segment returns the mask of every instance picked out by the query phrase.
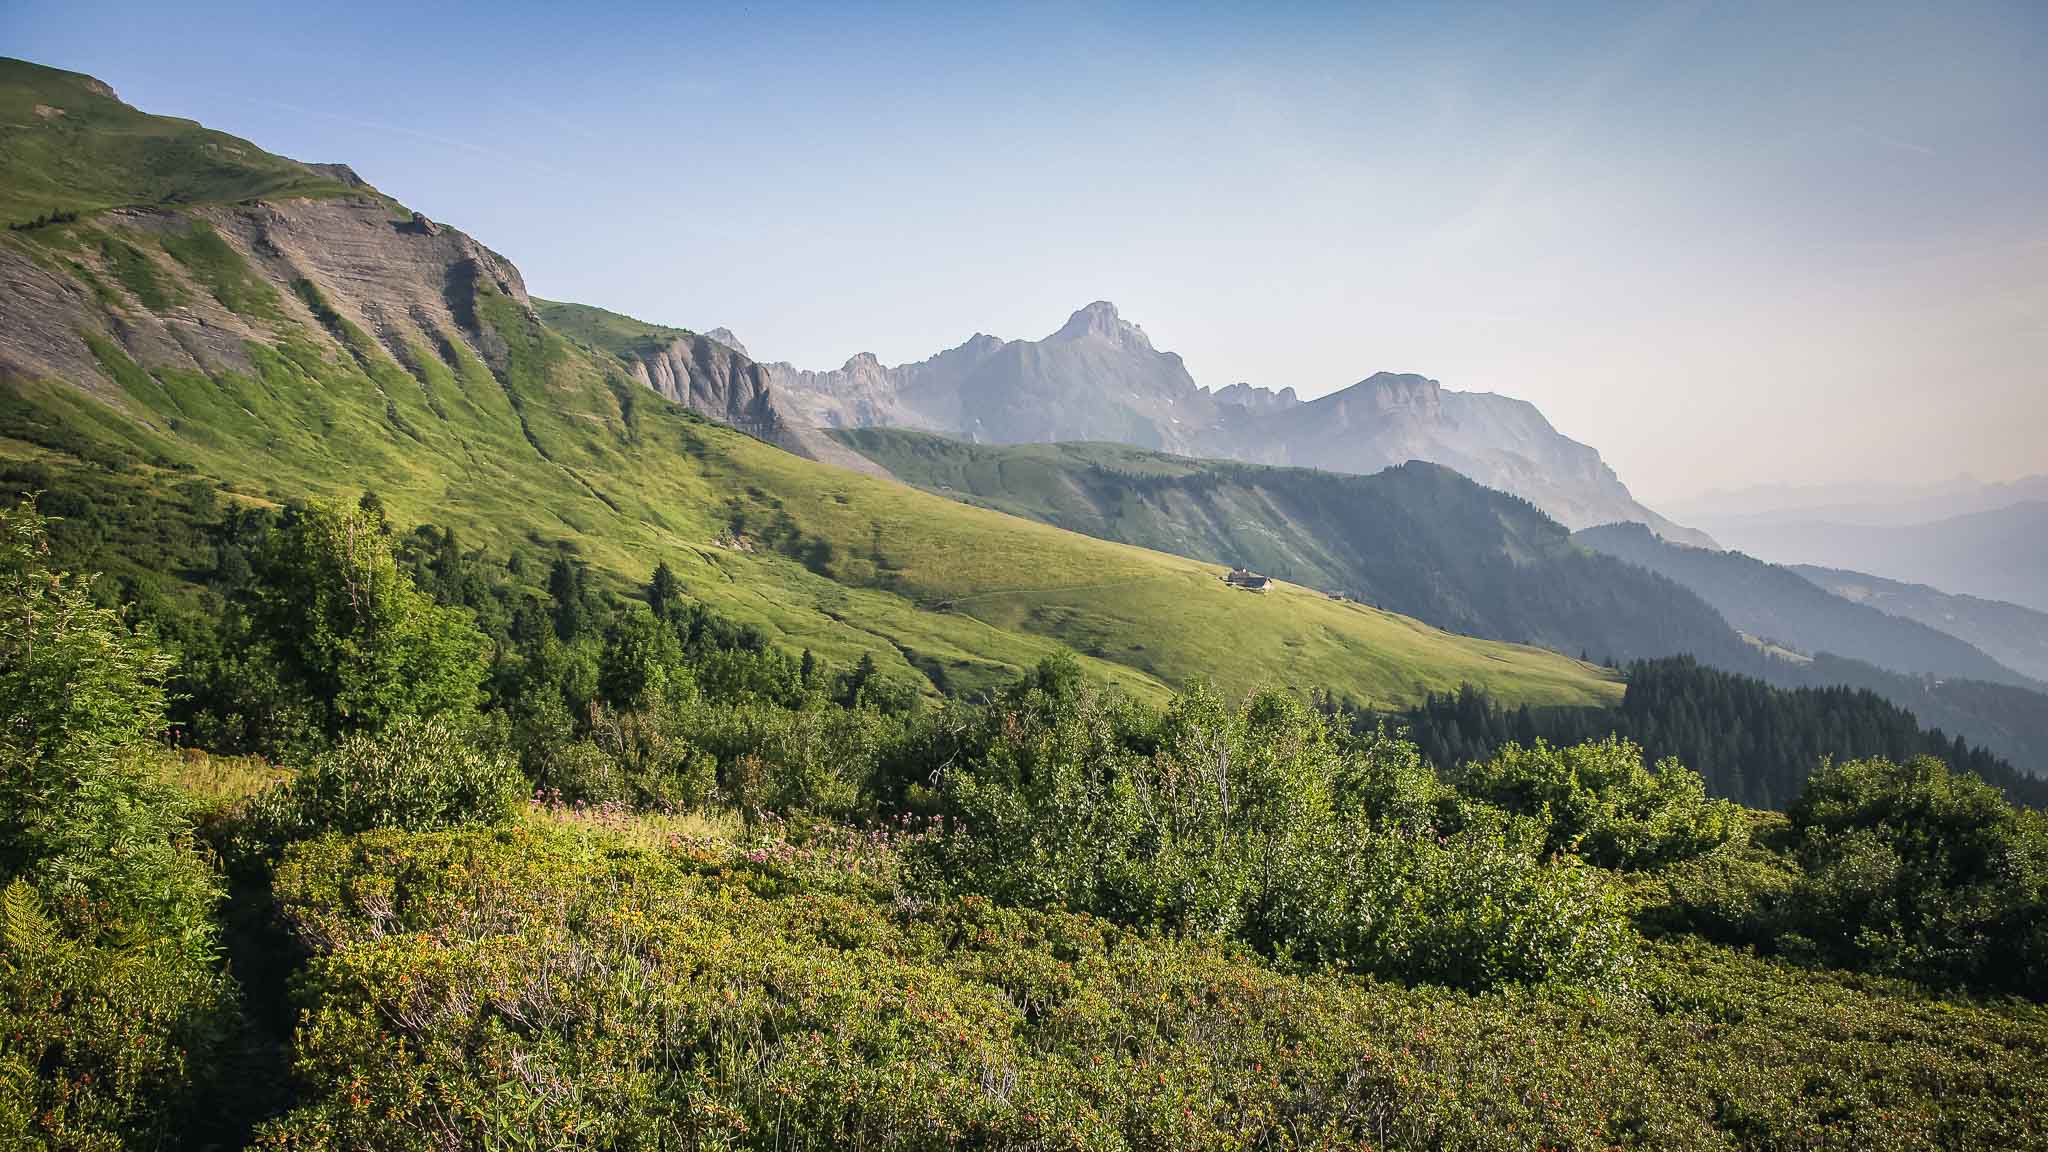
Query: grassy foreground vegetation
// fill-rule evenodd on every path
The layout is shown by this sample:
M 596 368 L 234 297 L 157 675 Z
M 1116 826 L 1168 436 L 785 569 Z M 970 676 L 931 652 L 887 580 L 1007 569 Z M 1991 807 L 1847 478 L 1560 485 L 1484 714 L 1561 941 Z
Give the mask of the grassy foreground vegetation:
M 371 505 L 303 508 L 266 527 L 233 610 L 249 614 L 205 653 L 231 693 L 260 688 L 285 723 L 219 727 L 287 764 L 158 751 L 172 662 L 77 579 L 50 570 L 46 523 L 26 505 L 7 514 L 0 680 L 8 788 L 0 818 L 0 1131 L 13 1146 L 346 1148 L 673 1147 L 2020 1148 L 2048 1146 L 2036 1100 L 2048 1073 L 2048 824 L 1933 760 L 1848 762 L 1818 771 L 1788 817 L 1750 814 L 1705 797 L 1700 777 L 1624 742 L 1520 746 L 1440 775 L 1398 734 L 1357 731 L 1326 701 L 1195 688 L 1160 709 L 1095 685 L 1072 659 L 1051 659 L 978 704 L 933 704 L 854 667 L 780 649 L 692 603 L 664 569 L 629 601 L 589 596 L 565 565 L 537 615 L 500 617 L 487 575 L 434 555 L 441 531 L 399 536 Z M 250 932 L 271 934 L 270 973 L 251 963 Z M 266 613 L 286 590 L 322 611 Z M 286 1079 L 241 1074 L 288 1052 Z M 196 726 L 219 699 L 174 704 Z M 500 628 L 535 632 L 491 658 Z

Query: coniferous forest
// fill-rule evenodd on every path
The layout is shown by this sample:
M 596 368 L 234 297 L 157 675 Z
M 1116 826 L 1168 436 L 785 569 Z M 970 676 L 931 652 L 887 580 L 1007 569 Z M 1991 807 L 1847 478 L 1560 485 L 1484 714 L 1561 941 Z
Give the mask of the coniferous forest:
M 1846 687 L 1778 689 L 1751 677 L 1703 666 L 1688 656 L 1629 664 L 1625 699 L 1614 709 L 1503 708 L 1474 688 L 1435 696 L 1400 716 L 1406 729 L 1432 763 L 1447 768 L 1486 757 L 1508 742 L 1573 743 L 1617 733 L 1636 742 L 1653 758 L 1674 757 L 1701 773 L 1713 793 L 1756 808 L 1783 809 L 1797 797 L 1813 767 L 1825 759 L 1887 758 L 1901 761 L 1929 755 L 1998 786 L 2012 801 L 2038 807 L 2048 802 L 2048 782 L 2017 770 L 1988 751 L 1936 729 L 1923 729 L 1914 715 L 1866 690 Z

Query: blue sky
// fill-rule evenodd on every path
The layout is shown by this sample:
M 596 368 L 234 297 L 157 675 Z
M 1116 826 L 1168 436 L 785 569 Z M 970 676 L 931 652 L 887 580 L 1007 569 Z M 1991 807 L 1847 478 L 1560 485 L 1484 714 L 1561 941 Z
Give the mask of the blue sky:
M 1639 492 L 1654 498 L 1740 483 L 2018 476 L 2048 464 L 2048 5 L 1313 6 L 1083 6 L 429 5 L 138 5 L 12 0 L 0 7 L 0 51 L 100 76 L 145 110 L 192 117 L 302 160 L 342 161 L 413 207 L 462 227 L 519 263 L 533 291 L 688 327 L 731 326 L 758 355 L 821 368 L 868 350 L 891 362 L 920 358 L 978 332 L 1038 337 L 1087 300 L 1109 298 L 1211 386 L 1242 380 L 1319 395 L 1386 368 L 1534 400 L 1563 431 L 1596 445 Z

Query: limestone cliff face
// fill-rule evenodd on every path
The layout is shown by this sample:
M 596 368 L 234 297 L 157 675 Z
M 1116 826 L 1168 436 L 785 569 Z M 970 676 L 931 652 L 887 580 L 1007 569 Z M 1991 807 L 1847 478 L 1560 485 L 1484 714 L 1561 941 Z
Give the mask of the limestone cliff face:
M 1294 388 L 1286 387 L 1277 391 L 1256 387 L 1246 382 L 1237 382 L 1216 391 L 1214 395 L 1217 404 L 1243 408 L 1253 412 L 1266 413 L 1288 409 L 1300 403 Z
M 704 336 L 681 335 L 631 361 L 628 369 L 637 381 L 673 401 L 718 420 L 758 434 L 771 433 L 780 420 L 771 400 L 767 378 L 761 367 L 730 346 Z
M 693 333 L 677 333 L 649 348 L 637 349 L 623 357 L 632 378 L 667 398 L 705 416 L 809 458 L 876 475 L 884 474 L 878 466 L 818 432 L 818 421 L 805 419 L 802 411 L 791 413 L 773 384 L 771 369 L 748 358 L 728 331 L 724 340 Z

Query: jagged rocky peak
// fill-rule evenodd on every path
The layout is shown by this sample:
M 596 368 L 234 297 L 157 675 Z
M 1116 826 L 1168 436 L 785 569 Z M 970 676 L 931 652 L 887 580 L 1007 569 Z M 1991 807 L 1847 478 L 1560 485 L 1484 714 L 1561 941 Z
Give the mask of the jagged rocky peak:
M 748 350 L 736 335 L 728 328 L 721 326 L 709 330 L 703 333 L 705 337 L 727 348 L 744 356 L 750 356 Z
M 1213 397 L 1219 403 L 1242 408 L 1255 412 L 1266 412 L 1279 411 L 1294 407 L 1300 403 L 1297 393 L 1293 387 L 1285 387 L 1276 392 L 1270 389 L 1256 386 L 1240 381 L 1213 392 Z
M 1091 338 L 1101 339 L 1117 345 L 1151 350 L 1152 346 L 1140 327 L 1122 319 L 1112 302 L 1098 300 L 1073 313 L 1064 326 L 1049 339 L 1059 341 L 1072 341 Z
M 819 428 L 886 426 L 916 428 L 991 443 L 1108 439 L 1189 455 L 1367 473 L 1420 458 L 1453 469 L 1482 484 L 1523 496 L 1571 528 L 1620 520 L 1646 521 L 1667 537 L 1712 546 L 1639 505 L 1593 450 L 1558 433 L 1534 406 L 1507 396 L 1454 391 L 1419 373 L 1378 372 L 1332 394 L 1304 401 L 1293 388 L 1270 389 L 1240 382 L 1212 391 L 1198 386 L 1177 354 L 1161 351 L 1109 301 L 1096 301 L 1074 312 L 1061 328 L 1042 340 L 1005 341 L 983 334 L 919 362 L 888 366 L 865 352 L 828 371 L 802 371 L 787 363 L 763 365 L 777 406 L 791 425 Z

